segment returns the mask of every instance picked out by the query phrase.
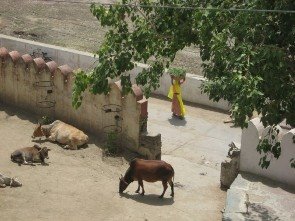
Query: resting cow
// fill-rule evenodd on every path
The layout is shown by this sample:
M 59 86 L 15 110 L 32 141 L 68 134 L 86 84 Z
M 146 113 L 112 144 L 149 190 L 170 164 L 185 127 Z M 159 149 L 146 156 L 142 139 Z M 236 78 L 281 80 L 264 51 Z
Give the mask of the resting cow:
M 74 127 L 59 120 L 57 120 L 52 123 L 53 124 L 45 125 L 38 124 L 33 133 L 33 134 L 32 138 L 45 136 L 48 140 L 55 142 L 56 141 L 61 144 L 67 144 L 64 148 L 68 149 L 77 150 L 79 145 L 80 146 L 81 146 L 87 143 L 89 139 L 87 135 L 85 134 L 80 130 Z
M 124 177 L 121 175 L 119 186 L 119 193 L 123 193 L 123 192 L 132 181 L 138 181 L 138 188 L 135 193 L 139 193 L 141 186 L 142 190 L 141 194 L 144 195 L 145 191 L 144 190 L 143 181 L 151 182 L 162 181 L 163 187 L 163 192 L 160 196 L 162 199 L 168 186 L 167 183 L 171 186 L 171 196 L 174 197 L 174 185 L 172 179 L 174 180 L 174 171 L 173 167 L 169 164 L 163 161 L 159 160 L 152 160 L 134 159 L 130 164 L 130 166 L 126 172 Z
M 21 187 L 22 185 L 23 184 L 19 182 L 17 178 L 11 178 L 0 173 L 0 188 L 5 188 L 6 186 L 15 187 Z
M 37 145 L 32 146 L 34 147 L 27 147 L 19 149 L 15 151 L 11 154 L 11 160 L 19 164 L 30 165 L 34 166 L 33 162 L 34 163 L 40 163 L 46 166 L 45 159 L 49 159 L 48 152 L 49 151 L 51 150 L 46 147 L 44 147 L 42 148 Z

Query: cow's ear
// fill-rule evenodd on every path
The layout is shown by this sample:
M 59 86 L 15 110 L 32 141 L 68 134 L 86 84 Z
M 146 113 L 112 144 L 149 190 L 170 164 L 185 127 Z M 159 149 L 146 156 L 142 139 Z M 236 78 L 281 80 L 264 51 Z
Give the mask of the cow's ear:
M 35 148 L 40 151 L 42 148 L 36 144 L 34 144 L 34 148 Z

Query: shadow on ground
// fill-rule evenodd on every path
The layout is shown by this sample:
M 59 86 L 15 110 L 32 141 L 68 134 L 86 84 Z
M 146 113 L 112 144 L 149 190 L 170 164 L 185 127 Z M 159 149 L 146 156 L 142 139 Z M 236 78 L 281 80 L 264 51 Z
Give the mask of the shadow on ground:
M 243 172 L 244 173 L 240 173 L 243 178 L 251 182 L 260 182 L 267 186 L 274 188 L 280 188 L 286 191 L 287 192 L 295 194 L 295 188 L 292 187 L 288 185 L 282 183 L 276 182 L 278 181 L 273 181 L 267 178 L 256 175 L 254 177 L 253 175 L 249 173 Z
M 272 212 L 270 208 L 267 208 L 260 204 L 255 203 L 251 203 L 248 208 L 248 214 L 244 215 L 245 218 L 251 220 L 260 220 L 271 221 L 280 220 L 278 216 L 275 215 L 273 211 Z
M 16 116 L 22 120 L 27 120 L 31 122 L 32 123 L 37 124 L 38 122 L 38 117 L 35 116 L 37 115 L 34 115 L 26 111 L 22 110 L 21 110 L 18 108 L 13 107 L 0 103 L 0 111 L 2 111 L 6 113 L 8 115 L 4 118 L 7 119 L 11 117 Z
M 171 125 L 178 126 L 185 126 L 187 122 L 185 118 L 183 119 L 181 119 L 174 117 L 170 118 L 168 120 Z
M 161 199 L 160 200 L 159 195 L 153 194 L 148 194 L 143 196 L 139 194 L 130 195 L 127 191 L 127 193 L 122 193 L 121 196 L 122 197 L 133 200 L 140 203 L 156 206 L 161 206 L 172 205 L 174 202 L 174 198 L 170 197 L 165 198 L 165 196 Z

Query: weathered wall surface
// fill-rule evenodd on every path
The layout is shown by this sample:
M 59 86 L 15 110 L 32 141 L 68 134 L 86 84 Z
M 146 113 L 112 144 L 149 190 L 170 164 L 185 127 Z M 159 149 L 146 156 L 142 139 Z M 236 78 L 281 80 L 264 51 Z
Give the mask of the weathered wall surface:
M 111 83 L 111 92 L 107 95 L 93 95 L 88 92 L 83 94 L 83 101 L 81 107 L 76 110 L 72 107 L 72 89 L 74 82 L 74 74 L 72 69 L 67 65 L 58 66 L 56 62 L 52 61 L 46 63 L 42 58 L 32 58 L 29 54 L 22 55 L 17 51 L 8 52 L 7 48 L 0 48 L 0 102 L 6 103 L 35 113 L 41 116 L 50 116 L 73 125 L 81 129 L 92 133 L 102 137 L 106 134 L 117 129 L 122 139 L 123 146 L 128 148 L 143 155 L 147 158 L 154 159 L 160 157 L 161 150 L 161 146 L 153 146 L 147 149 L 142 146 L 140 141 L 142 136 L 146 131 L 146 126 L 142 127 L 142 121 L 147 118 L 147 101 L 143 95 L 140 88 L 133 84 L 133 92 L 126 97 L 122 97 L 120 82 Z
M 295 129 L 289 130 L 288 132 L 284 132 L 278 125 L 277 128 L 281 130 L 279 137 L 274 138 L 281 143 L 281 156 L 277 159 L 273 158 L 268 169 L 263 169 L 258 165 L 261 155 L 257 152 L 256 148 L 259 142 L 259 139 L 268 136 L 267 132 L 270 128 L 264 128 L 259 118 L 255 118 L 248 123 L 248 128 L 243 129 L 242 134 L 241 146 L 240 163 L 240 170 L 263 176 L 280 182 L 295 186 L 295 169 L 290 167 L 290 162 L 291 158 L 295 158 L 295 143 L 293 142 L 293 138 L 295 135 Z
M 42 51 L 47 53 L 47 56 L 52 58 L 58 65 L 67 64 L 74 69 L 78 68 L 87 69 L 93 66 L 97 60 L 92 54 L 70 49 L 45 44 L 27 40 L 12 37 L 3 35 L 0 34 L 0 47 L 5 47 L 11 51 L 15 50 L 21 53 L 27 53 L 31 54 L 38 49 Z M 214 102 L 210 100 L 206 94 L 202 94 L 200 87 L 202 82 L 206 80 L 204 77 L 188 73 L 186 82 L 182 86 L 182 96 L 184 100 L 190 102 L 224 110 L 229 110 L 229 106 L 227 102 L 222 100 L 219 102 Z M 154 91 L 154 94 L 162 95 L 167 96 L 171 83 L 170 77 L 168 74 L 164 74 L 160 79 L 160 87 Z M 146 65 L 138 63 L 136 68 L 130 72 L 131 77 L 133 80 L 133 84 L 136 76 L 142 69 L 147 67 Z

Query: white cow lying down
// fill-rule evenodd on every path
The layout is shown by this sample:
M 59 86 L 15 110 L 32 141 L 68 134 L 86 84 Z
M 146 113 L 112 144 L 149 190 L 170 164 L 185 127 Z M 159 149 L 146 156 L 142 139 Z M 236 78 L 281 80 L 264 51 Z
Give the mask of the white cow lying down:
M 52 123 L 53 124 L 45 125 L 38 124 L 33 133 L 32 138 L 45 136 L 48 140 L 55 142 L 55 141 L 61 144 L 65 144 L 67 145 L 63 148 L 66 148 L 74 150 L 78 149 L 78 146 L 81 146 L 87 143 L 89 139 L 87 135 L 82 131 L 74 127 L 59 120 L 57 120 Z

